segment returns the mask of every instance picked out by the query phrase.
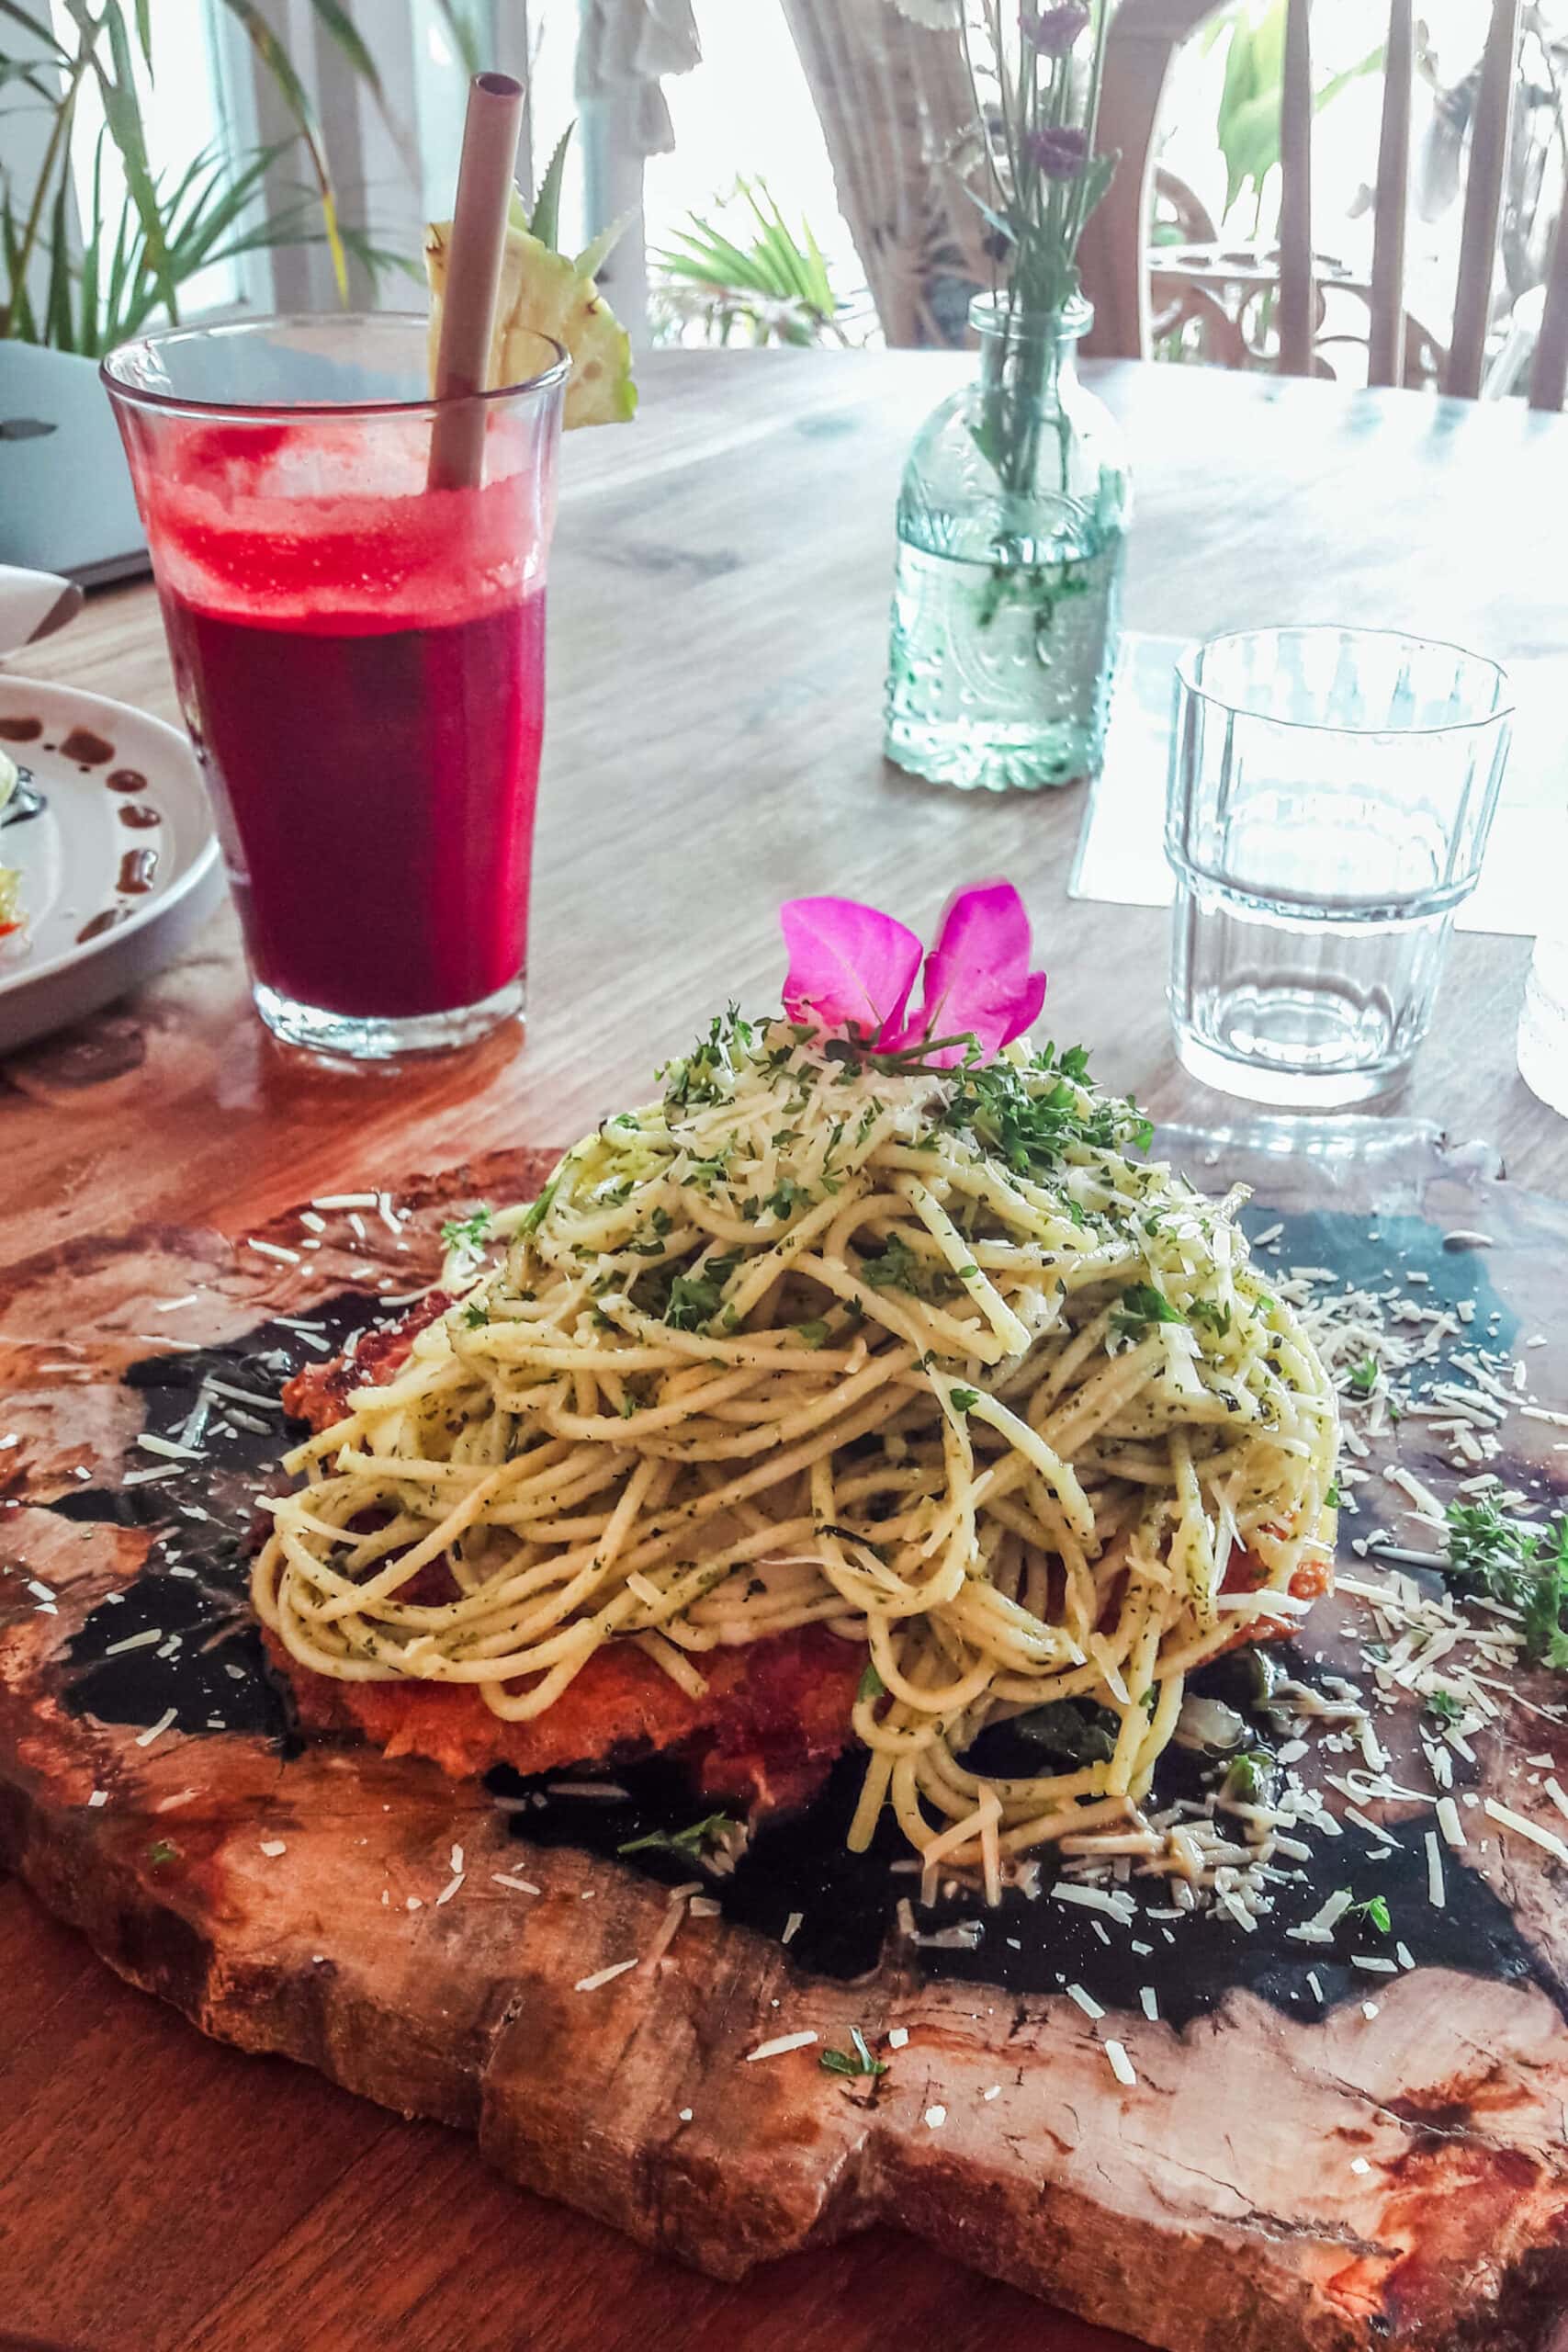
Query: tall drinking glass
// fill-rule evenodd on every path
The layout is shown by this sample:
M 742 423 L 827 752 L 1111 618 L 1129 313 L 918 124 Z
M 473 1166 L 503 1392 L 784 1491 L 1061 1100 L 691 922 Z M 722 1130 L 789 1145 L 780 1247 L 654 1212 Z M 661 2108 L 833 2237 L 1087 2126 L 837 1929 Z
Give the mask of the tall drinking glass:
M 1179 1057 L 1191 1073 L 1213 1087 L 1261 1102 L 1327 1110 L 1374 1099 L 1402 1080 L 1430 1023 L 1455 909 L 1474 888 L 1506 764 L 1512 713 L 1506 675 L 1494 662 L 1446 645 L 1390 632 L 1324 627 L 1262 630 L 1221 638 L 1190 653 L 1179 663 L 1165 842 L 1176 880 L 1169 997 Z
M 151 334 L 115 351 L 103 365 L 148 535 L 183 713 L 211 791 L 262 1019 L 288 1043 L 368 1058 L 466 1043 L 524 1011 L 529 877 L 544 706 L 545 591 L 566 355 L 542 335 L 530 379 L 459 402 L 429 399 L 424 318 L 378 314 L 270 319 Z M 436 422 L 460 405 L 482 411 L 478 480 L 455 487 L 431 486 L 431 447 Z

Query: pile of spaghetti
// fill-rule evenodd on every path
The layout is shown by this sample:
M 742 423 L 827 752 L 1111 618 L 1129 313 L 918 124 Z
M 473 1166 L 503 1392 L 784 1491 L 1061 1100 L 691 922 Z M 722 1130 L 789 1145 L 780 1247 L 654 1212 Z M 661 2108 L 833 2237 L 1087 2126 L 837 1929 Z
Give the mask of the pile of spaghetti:
M 300 1665 L 328 1677 L 468 1682 L 505 1719 L 548 1710 L 603 1644 L 635 1642 L 687 1691 L 701 1692 L 705 1656 L 819 1622 L 865 1652 L 852 1727 L 867 1764 L 850 1843 L 863 1847 L 886 1804 L 928 1862 L 976 1863 L 994 1884 L 1010 1854 L 1131 1818 L 1177 1725 L 1189 1673 L 1238 1640 L 1282 1631 L 1329 1582 L 1337 1416 L 1328 1378 L 1291 1310 L 1267 1295 L 1234 1220 L 1240 1195 L 1215 1204 L 1145 1154 L 1147 1125 L 1089 1081 L 1082 1055 L 1012 1046 L 997 1060 L 947 1069 L 731 1014 L 665 1071 L 661 1101 L 607 1121 L 568 1153 L 537 1201 L 487 1221 L 505 1254 L 419 1337 L 398 1375 L 350 1396 L 350 1416 L 289 1457 L 310 1480 L 281 1500 L 254 1580 L 258 1612 Z M 983 1729 L 1063 1700 L 1106 1711 L 1096 1759 L 1014 1779 L 980 1776 L 963 1760 Z

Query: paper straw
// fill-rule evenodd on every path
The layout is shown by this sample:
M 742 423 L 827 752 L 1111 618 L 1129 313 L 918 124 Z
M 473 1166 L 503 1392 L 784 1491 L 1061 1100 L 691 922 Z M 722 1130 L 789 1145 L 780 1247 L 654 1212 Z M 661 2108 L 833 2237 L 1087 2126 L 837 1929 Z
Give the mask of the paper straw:
M 436 413 L 432 439 L 427 485 L 434 490 L 479 486 L 482 477 L 487 412 L 468 396 L 484 390 L 502 266 L 524 93 L 519 82 L 500 73 L 481 73 L 469 85 L 434 388 L 438 400 L 455 404 Z

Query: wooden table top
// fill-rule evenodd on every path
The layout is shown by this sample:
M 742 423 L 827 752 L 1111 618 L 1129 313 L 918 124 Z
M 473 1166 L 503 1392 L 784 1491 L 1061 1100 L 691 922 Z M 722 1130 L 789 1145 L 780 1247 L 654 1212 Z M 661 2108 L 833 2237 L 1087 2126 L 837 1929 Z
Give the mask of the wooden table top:
M 679 354 L 650 359 L 637 427 L 570 440 L 551 588 L 550 707 L 535 884 L 529 1032 L 402 1071 L 326 1069 L 278 1049 L 250 1013 L 233 918 L 225 908 L 186 959 L 137 998 L 0 1064 L 1 1270 L 85 1231 L 172 1217 L 239 1232 L 310 1194 L 392 1181 L 508 1141 L 564 1144 L 614 1106 L 643 1098 L 652 1067 L 731 995 L 761 1006 L 777 996 L 779 901 L 823 889 L 873 900 L 925 930 L 956 881 L 1005 872 L 1024 890 L 1051 979 L 1047 1032 L 1093 1044 L 1098 1073 L 1163 1116 L 1224 1125 L 1235 1113 L 1175 1065 L 1164 1003 L 1166 914 L 1066 898 L 1083 795 L 964 796 L 902 778 L 878 756 L 894 494 L 911 435 L 968 363 L 911 354 Z M 344 2352 L 390 2340 L 423 2352 L 617 2350 L 865 2351 L 890 2341 L 1085 2352 L 1112 2342 L 888 2233 L 794 2261 L 738 2288 L 696 2278 L 494 2178 L 467 2142 L 389 2117 L 297 2068 L 222 2050 L 117 1980 L 11 1883 L 0 1888 L 0 2341 L 94 2352 Z M 1093 375 L 1130 433 L 1137 490 L 1127 618 L 1133 628 L 1192 636 L 1265 622 L 1350 621 L 1414 628 L 1516 662 L 1568 646 L 1568 420 L 1406 395 L 1119 363 Z M 1455 939 L 1438 1026 L 1393 1114 L 1496 1143 L 1513 1177 L 1550 1193 L 1568 1190 L 1568 1127 L 1523 1088 L 1512 1052 L 1527 944 L 1464 933 Z M 154 599 L 142 584 L 96 595 L 80 623 L 17 666 L 177 717 Z

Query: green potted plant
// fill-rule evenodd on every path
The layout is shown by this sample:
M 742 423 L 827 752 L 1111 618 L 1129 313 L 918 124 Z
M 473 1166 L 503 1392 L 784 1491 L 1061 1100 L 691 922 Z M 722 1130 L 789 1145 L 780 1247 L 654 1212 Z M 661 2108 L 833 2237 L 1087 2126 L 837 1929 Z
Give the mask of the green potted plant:
M 297 128 L 293 139 L 231 153 L 217 142 L 179 169 L 161 169 L 150 151 L 138 81 L 153 74 L 152 0 L 66 0 L 69 32 L 57 34 L 44 0 L 0 0 L 0 83 L 6 115 L 31 115 L 30 169 L 0 159 L 0 559 L 98 579 L 140 564 L 141 539 L 118 439 L 95 379 L 99 356 L 153 321 L 180 321 L 182 291 L 200 271 L 249 252 L 304 243 L 325 243 L 343 298 L 351 252 L 377 277 L 388 266 L 411 266 L 410 257 L 386 253 L 340 218 L 327 154 L 310 96 L 289 55 L 251 0 L 222 0 L 254 48 Z M 339 0 L 310 0 L 317 18 L 379 102 L 383 94 L 375 61 Z M 281 203 L 266 201 L 268 175 L 292 148 L 302 157 L 301 185 Z M 79 222 L 73 206 L 80 141 L 95 140 Z M 88 130 L 90 92 L 102 127 Z

